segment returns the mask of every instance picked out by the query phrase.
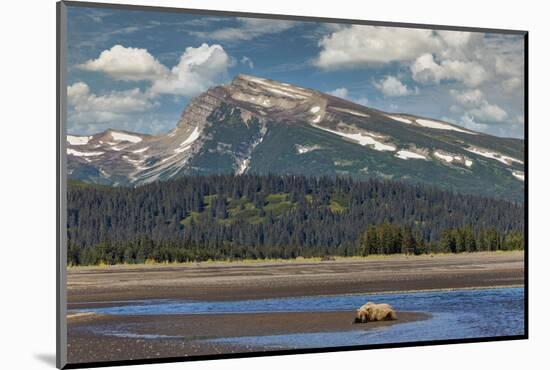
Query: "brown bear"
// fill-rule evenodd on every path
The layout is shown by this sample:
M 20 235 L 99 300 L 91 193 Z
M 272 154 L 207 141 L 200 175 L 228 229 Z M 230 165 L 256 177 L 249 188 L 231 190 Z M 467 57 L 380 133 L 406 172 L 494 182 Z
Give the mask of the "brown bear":
M 392 307 L 388 304 L 376 304 L 372 302 L 369 302 L 362 306 L 356 311 L 356 315 L 354 323 L 365 323 L 371 321 L 375 321 L 396 320 L 397 316 L 395 312 Z

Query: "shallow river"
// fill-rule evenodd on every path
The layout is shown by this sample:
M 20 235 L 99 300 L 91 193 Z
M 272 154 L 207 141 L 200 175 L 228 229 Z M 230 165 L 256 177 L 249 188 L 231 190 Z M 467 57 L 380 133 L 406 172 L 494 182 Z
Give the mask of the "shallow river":
M 447 339 L 476 338 L 497 336 L 520 335 L 524 333 L 524 288 L 500 288 L 493 289 L 418 292 L 402 293 L 283 298 L 239 301 L 180 301 L 164 300 L 138 301 L 120 306 L 78 310 L 118 315 L 196 314 L 278 312 L 347 311 L 352 311 L 368 301 L 389 303 L 398 311 L 411 311 L 429 313 L 431 318 L 424 320 L 377 328 L 366 331 L 329 332 L 243 337 L 217 338 L 208 342 L 228 343 L 249 346 L 256 346 L 276 349 L 283 348 L 313 348 Z M 107 335 L 139 337 L 136 333 L 110 331 Z

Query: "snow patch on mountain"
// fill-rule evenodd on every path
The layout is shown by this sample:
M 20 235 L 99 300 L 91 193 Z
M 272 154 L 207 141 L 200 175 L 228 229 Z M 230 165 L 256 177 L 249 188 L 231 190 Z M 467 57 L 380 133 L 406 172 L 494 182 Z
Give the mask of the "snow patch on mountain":
M 434 154 L 436 157 L 448 163 L 452 163 L 454 161 L 454 157 L 451 155 L 446 154 L 442 152 L 436 151 L 435 150 Z
M 477 135 L 477 133 L 472 132 L 460 129 L 451 125 L 441 122 L 428 119 L 416 119 L 416 123 L 424 127 L 436 129 L 447 130 L 452 130 L 456 131 L 470 134 Z
M 179 153 L 183 152 L 189 149 L 190 149 L 190 145 L 200 137 L 200 129 L 196 126 L 194 129 L 188 137 L 180 144 L 178 148 L 174 149 L 174 152 Z
M 268 91 L 277 95 L 281 95 L 289 97 L 293 99 L 304 99 L 310 97 L 312 94 L 312 92 L 306 89 L 295 86 L 288 84 L 282 84 L 278 82 L 272 82 L 266 79 L 245 75 L 239 75 L 239 79 L 253 82 L 261 86 L 261 89 Z
M 139 165 L 143 160 L 139 160 L 133 159 L 125 155 L 123 155 L 122 158 L 135 166 Z
M 401 123 L 412 124 L 412 121 L 409 119 L 403 117 L 392 115 L 387 115 L 387 117 L 393 120 L 401 122 Z
M 142 142 L 142 138 L 138 136 L 115 131 L 113 131 L 110 133 L 113 140 L 118 141 L 126 141 L 134 143 Z
M 82 145 L 86 145 L 91 140 L 92 136 L 83 136 L 67 135 L 67 142 L 71 145 L 75 146 Z
M 462 155 L 449 153 L 437 150 L 433 152 L 434 156 L 443 161 L 446 163 L 453 164 L 457 164 L 465 166 L 469 168 L 473 165 L 473 164 L 472 160 L 471 160 L 466 157 Z
M 103 152 L 83 152 L 68 148 L 67 150 L 67 154 L 70 155 L 81 157 L 86 157 L 99 156 L 105 153 Z
M 421 154 L 415 152 L 404 150 L 399 150 L 395 155 L 395 157 L 406 160 L 409 159 L 420 159 L 427 160 L 427 157 Z
M 518 159 L 485 149 L 474 147 L 464 149 L 470 152 L 490 159 L 496 160 L 502 163 L 508 165 L 512 165 L 514 161 L 521 164 L 524 162 Z
M 266 90 L 277 95 L 281 95 L 289 97 L 295 99 L 295 98 L 304 99 L 307 97 L 300 94 L 296 94 L 296 92 L 294 91 L 289 92 L 277 88 L 271 87 L 266 87 Z
M 261 107 L 269 108 L 273 106 L 271 99 L 263 95 L 261 95 L 255 96 L 238 91 L 234 93 L 233 93 L 231 97 L 236 100 L 241 101 L 247 102 L 253 104 L 257 106 L 263 106 Z
M 310 145 L 312 146 L 301 145 L 297 144 L 295 147 L 298 154 L 303 154 L 316 150 L 317 150 L 322 148 L 318 145 Z
M 379 137 L 379 135 L 365 133 L 365 132 L 352 133 L 348 133 L 314 125 L 315 127 L 324 131 L 330 132 L 337 135 L 351 140 L 358 143 L 363 146 L 368 146 L 376 150 L 381 151 L 395 151 L 396 147 L 393 145 L 384 143 L 373 138 L 375 137 Z
M 190 157 L 184 157 L 179 160 L 171 161 L 166 160 L 163 164 L 155 166 L 148 168 L 146 172 L 141 173 L 138 171 L 131 176 L 131 181 L 134 182 L 139 178 L 136 176 L 139 172 L 139 177 L 140 182 L 145 183 L 150 183 L 156 181 L 167 173 L 167 178 L 173 178 L 187 163 Z M 171 156 L 168 158 L 170 159 L 181 157 L 177 154 L 175 154 Z
M 142 153 L 148 150 L 149 148 L 150 147 L 146 147 L 132 151 L 132 153 Z
M 512 171 L 512 175 L 516 178 L 522 181 L 524 181 L 524 172 L 522 171 Z
M 235 174 L 237 175 L 241 175 L 245 173 L 248 168 L 250 162 L 250 158 L 246 158 L 240 162 L 239 166 Z
M 235 174 L 240 175 L 245 174 L 249 167 L 252 155 L 253 152 L 258 145 L 262 143 L 264 139 L 267 132 L 267 126 L 263 124 L 260 128 L 258 137 L 249 145 L 245 153 L 240 156 L 236 156 L 236 163 L 235 161 L 236 167 Z
M 100 175 L 105 178 L 110 178 L 111 176 L 111 174 L 107 173 L 103 168 L 99 168 Z

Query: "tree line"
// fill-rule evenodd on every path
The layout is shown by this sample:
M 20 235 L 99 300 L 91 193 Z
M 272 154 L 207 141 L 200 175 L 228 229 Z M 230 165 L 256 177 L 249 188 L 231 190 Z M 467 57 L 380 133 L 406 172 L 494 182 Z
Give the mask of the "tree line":
M 91 247 L 83 248 L 73 242 L 69 242 L 68 265 L 129 264 L 145 263 L 151 261 L 160 263 L 169 262 L 198 262 L 210 260 L 277 259 L 288 259 L 300 257 L 308 258 L 315 257 L 344 256 L 392 254 L 400 254 L 417 255 L 435 253 L 452 253 L 506 250 L 522 250 L 524 246 L 523 233 L 515 232 L 504 235 L 492 228 L 473 234 L 471 228 L 446 229 L 441 240 L 437 242 L 427 242 L 409 226 L 401 226 L 389 224 L 369 225 L 352 248 L 340 247 L 330 249 L 325 247 L 307 248 L 299 246 L 239 246 L 229 243 L 215 248 L 184 240 L 167 240 L 155 241 L 145 235 L 126 241 L 113 242 L 109 241 L 99 243 Z
M 139 263 L 147 260 L 164 261 L 198 261 L 210 259 L 276 258 L 312 257 L 404 253 L 464 252 L 486 250 L 523 249 L 524 208 L 522 204 L 441 190 L 428 186 L 373 179 L 360 181 L 349 178 L 309 177 L 290 175 L 216 175 L 212 176 L 191 176 L 172 181 L 154 183 L 134 188 L 97 186 L 71 182 L 68 187 L 68 263 L 78 265 L 105 263 Z M 255 213 L 255 220 L 232 216 L 229 207 L 236 200 L 240 200 L 239 207 Z M 266 205 L 270 196 L 284 193 L 286 207 L 279 211 Z
M 512 250 L 519 250 L 524 248 L 524 242 L 523 233 L 519 231 L 514 231 L 507 233 L 501 233 L 494 227 L 478 229 L 476 233 L 471 226 L 444 229 L 438 241 L 426 241 L 419 230 L 407 225 L 401 226 L 388 223 L 384 223 L 380 225 L 368 225 L 358 238 L 357 252 L 364 256 L 380 254 L 403 254 L 416 255 L 430 253 L 455 253 L 485 251 Z

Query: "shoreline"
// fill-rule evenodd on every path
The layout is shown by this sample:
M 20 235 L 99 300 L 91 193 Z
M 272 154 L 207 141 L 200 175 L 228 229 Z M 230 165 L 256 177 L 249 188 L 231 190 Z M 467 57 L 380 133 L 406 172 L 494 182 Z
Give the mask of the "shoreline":
M 163 299 L 229 301 L 304 296 L 356 295 L 470 289 L 483 289 L 524 286 L 524 256 L 523 252 L 468 254 L 412 258 L 397 257 L 371 260 L 331 261 L 299 263 L 253 264 L 192 266 L 158 266 L 142 268 L 130 266 L 122 266 L 112 269 L 80 269 L 68 271 L 67 284 L 68 308 L 110 305 L 127 301 Z
M 369 262 L 389 260 L 409 260 L 415 259 L 419 260 L 445 257 L 476 256 L 485 256 L 515 254 L 524 254 L 524 250 L 501 250 L 497 251 L 484 251 L 452 253 L 433 253 L 416 255 L 398 254 L 380 254 L 364 256 L 329 256 L 333 259 L 325 260 L 320 257 L 301 257 L 285 259 L 249 259 L 227 260 L 216 260 L 181 262 L 147 262 L 134 264 L 126 263 L 122 263 L 111 265 L 106 264 L 94 265 L 67 265 L 67 270 L 71 272 L 79 272 L 105 270 L 155 269 L 184 267 L 188 268 L 215 267 L 275 266 L 280 265 L 307 264 L 332 263 L 361 262 Z
M 69 332 L 68 353 L 70 362 L 85 362 L 112 361 L 122 359 L 137 359 L 202 355 L 224 353 L 238 353 L 277 350 L 269 347 L 227 343 L 211 342 L 218 339 L 271 335 L 289 335 L 307 333 L 322 333 L 357 331 L 362 332 L 385 327 L 430 319 L 431 315 L 417 312 L 398 312 L 398 319 L 393 321 L 385 321 L 356 324 L 352 323 L 355 313 L 348 311 L 324 311 L 318 312 L 237 313 L 217 314 L 101 315 L 90 315 L 87 320 L 71 320 L 68 326 Z M 98 332 L 96 328 L 115 328 L 114 331 L 107 329 L 107 334 Z M 88 351 L 91 345 L 94 351 Z
M 368 294 L 386 295 L 414 293 L 435 292 L 448 292 L 463 291 L 486 290 L 508 289 L 519 288 L 524 288 L 524 284 L 512 284 L 514 285 L 491 286 L 478 286 L 459 288 L 440 288 L 428 289 L 406 290 L 382 291 L 371 293 L 360 293 L 362 292 L 354 293 L 328 294 L 322 295 L 306 295 L 298 296 L 303 298 L 316 297 L 326 297 L 349 296 L 360 296 Z M 71 303 L 73 305 L 98 304 L 102 303 L 109 304 L 115 304 L 113 303 L 122 304 L 148 301 L 152 301 L 155 299 L 147 300 L 141 300 L 112 301 L 79 302 Z M 80 313 L 95 314 L 95 311 L 79 311 Z M 293 298 L 291 297 L 277 297 L 280 298 Z M 73 309 L 80 310 L 78 307 Z M 268 299 L 267 297 L 262 299 Z

